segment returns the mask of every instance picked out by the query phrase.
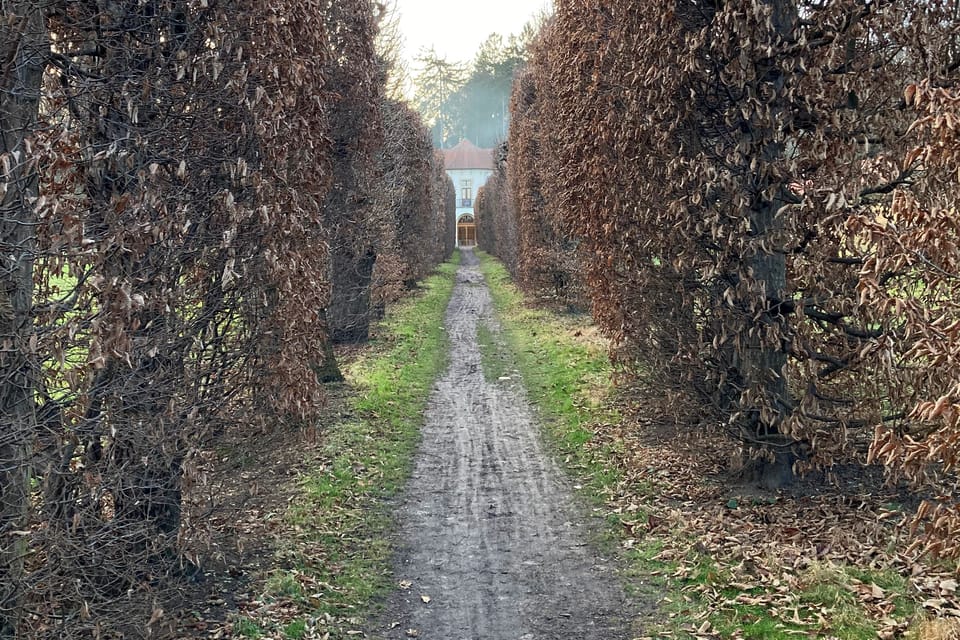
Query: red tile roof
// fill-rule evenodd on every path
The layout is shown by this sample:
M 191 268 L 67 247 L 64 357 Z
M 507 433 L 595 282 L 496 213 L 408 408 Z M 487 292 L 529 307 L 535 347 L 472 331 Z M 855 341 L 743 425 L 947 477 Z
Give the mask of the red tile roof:
M 493 170 L 493 149 L 482 149 L 477 147 L 468 140 L 463 140 L 451 149 L 446 149 L 442 150 L 446 169 L 482 169 Z

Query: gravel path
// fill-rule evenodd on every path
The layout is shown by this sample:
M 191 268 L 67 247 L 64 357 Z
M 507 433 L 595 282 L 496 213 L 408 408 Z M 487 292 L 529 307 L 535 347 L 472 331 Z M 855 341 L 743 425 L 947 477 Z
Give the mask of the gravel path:
M 451 344 L 450 367 L 435 385 L 426 416 L 423 438 L 412 476 L 399 507 L 402 527 L 395 576 L 399 584 L 372 636 L 391 640 L 414 637 L 429 640 L 614 640 L 627 638 L 627 603 L 610 563 L 587 544 L 588 532 L 583 509 L 577 506 L 562 473 L 542 448 L 535 419 L 526 396 L 514 381 L 485 382 L 477 342 L 477 323 L 494 324 L 489 293 L 472 251 L 462 251 L 463 258 L 445 321 Z

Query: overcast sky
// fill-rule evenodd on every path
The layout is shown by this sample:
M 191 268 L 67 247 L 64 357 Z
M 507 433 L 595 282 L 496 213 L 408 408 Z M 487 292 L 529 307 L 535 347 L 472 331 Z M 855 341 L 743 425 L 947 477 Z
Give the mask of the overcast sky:
M 453 61 L 469 61 L 487 36 L 495 32 L 505 36 L 520 32 L 525 23 L 541 10 L 552 6 L 552 0 L 480 0 L 472 2 L 452 2 L 440 0 L 395 0 L 400 20 L 400 26 L 405 42 L 405 58 L 411 63 L 422 47 L 433 46 L 439 54 Z

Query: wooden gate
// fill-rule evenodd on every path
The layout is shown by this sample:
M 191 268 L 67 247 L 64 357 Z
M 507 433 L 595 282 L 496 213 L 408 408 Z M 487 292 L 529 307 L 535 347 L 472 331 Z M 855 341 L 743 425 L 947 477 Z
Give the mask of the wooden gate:
M 476 226 L 473 215 L 462 215 L 457 224 L 457 246 L 472 247 L 476 245 Z

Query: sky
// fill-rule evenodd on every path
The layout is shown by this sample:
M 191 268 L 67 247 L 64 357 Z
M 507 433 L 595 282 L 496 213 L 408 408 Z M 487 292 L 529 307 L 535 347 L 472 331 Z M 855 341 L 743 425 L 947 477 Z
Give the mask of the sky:
M 543 9 L 552 7 L 552 0 L 480 0 L 472 2 L 451 2 L 443 0 L 395 0 L 405 44 L 404 58 L 411 64 L 421 48 L 433 46 L 439 54 L 453 61 L 467 62 L 472 59 L 479 46 L 490 34 L 495 32 L 505 36 L 519 32 L 532 17 Z

